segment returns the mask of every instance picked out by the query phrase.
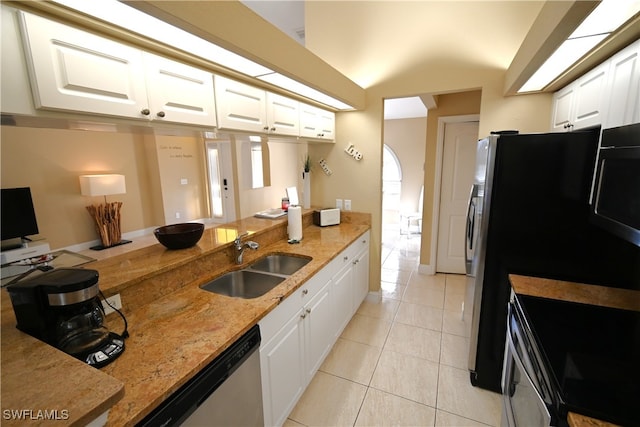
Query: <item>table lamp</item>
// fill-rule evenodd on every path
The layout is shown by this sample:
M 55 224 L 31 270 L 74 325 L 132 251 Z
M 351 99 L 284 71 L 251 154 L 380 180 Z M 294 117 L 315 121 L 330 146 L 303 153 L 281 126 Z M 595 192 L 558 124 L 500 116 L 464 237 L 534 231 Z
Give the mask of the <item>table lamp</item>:
M 123 202 L 107 202 L 106 196 L 126 193 L 125 179 L 124 175 L 114 174 L 98 174 L 94 175 L 80 175 L 81 194 L 85 196 L 104 196 L 104 204 L 87 206 L 86 208 L 94 219 L 96 228 L 103 244 L 90 248 L 94 250 L 100 250 L 132 242 L 129 240 L 121 240 L 121 221 L 120 210 Z

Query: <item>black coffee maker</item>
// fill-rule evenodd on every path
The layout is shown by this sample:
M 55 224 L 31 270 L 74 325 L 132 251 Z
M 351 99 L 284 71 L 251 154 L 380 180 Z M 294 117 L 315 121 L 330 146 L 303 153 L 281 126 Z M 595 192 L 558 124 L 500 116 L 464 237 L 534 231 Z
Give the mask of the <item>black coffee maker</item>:
M 95 367 L 102 367 L 118 357 L 124 350 L 124 338 L 108 330 L 104 325 L 104 311 L 99 298 L 98 271 L 78 268 L 59 268 L 29 279 L 7 286 L 17 321 L 17 328 Z

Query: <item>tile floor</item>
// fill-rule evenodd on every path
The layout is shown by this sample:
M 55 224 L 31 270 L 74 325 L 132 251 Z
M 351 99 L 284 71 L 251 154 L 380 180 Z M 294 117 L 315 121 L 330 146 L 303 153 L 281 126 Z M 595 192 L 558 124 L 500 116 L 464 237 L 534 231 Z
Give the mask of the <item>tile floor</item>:
M 462 321 L 462 305 L 465 289 L 465 277 L 461 275 L 440 274 L 432 276 L 418 274 L 420 236 L 399 236 L 397 232 L 389 234 L 383 232 L 382 265 L 382 300 L 378 303 L 365 301 L 348 325 L 285 423 L 287 427 L 312 426 L 500 426 L 501 400 L 498 394 L 471 386 L 467 369 L 469 322 Z

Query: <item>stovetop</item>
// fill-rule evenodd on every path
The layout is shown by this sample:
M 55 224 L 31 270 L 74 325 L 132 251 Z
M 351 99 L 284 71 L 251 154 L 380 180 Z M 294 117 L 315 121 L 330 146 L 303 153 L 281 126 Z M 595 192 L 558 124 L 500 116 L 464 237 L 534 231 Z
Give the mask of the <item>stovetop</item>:
M 568 411 L 623 425 L 640 425 L 640 328 L 640 312 L 630 311 L 522 295 L 517 295 L 518 300 L 524 310 L 546 363 L 551 369 L 553 381 L 561 400 L 559 404 L 561 413 Z

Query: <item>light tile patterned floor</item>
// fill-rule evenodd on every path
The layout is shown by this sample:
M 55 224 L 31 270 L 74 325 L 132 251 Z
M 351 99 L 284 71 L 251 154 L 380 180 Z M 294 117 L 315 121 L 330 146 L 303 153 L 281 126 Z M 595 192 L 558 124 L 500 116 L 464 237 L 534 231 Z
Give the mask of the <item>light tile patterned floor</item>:
M 461 275 L 438 274 L 434 276 L 418 274 L 420 235 L 392 237 L 384 235 L 382 253 L 382 299 L 380 303 L 364 302 L 347 327 L 285 423 L 289 427 L 302 426 L 500 426 L 501 400 L 498 394 L 471 386 L 467 369 L 469 338 L 469 324 L 461 316 L 465 290 L 465 277 Z

